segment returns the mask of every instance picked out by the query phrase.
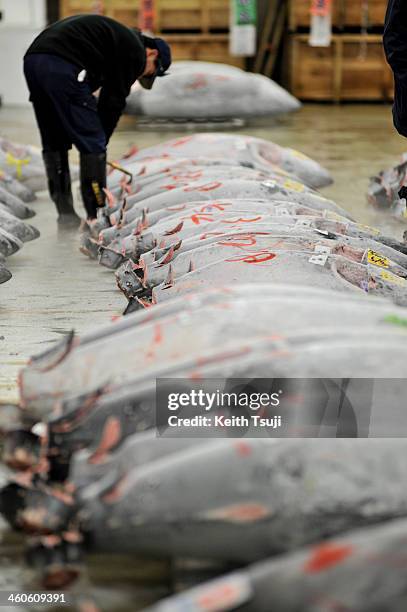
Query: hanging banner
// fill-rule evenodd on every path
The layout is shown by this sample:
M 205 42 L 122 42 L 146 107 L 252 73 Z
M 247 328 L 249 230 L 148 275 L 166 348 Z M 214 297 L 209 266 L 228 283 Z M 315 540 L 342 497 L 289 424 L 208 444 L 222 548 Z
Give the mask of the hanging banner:
M 155 0 L 140 0 L 139 18 L 139 22 L 138 27 L 145 33 L 154 33 L 156 24 Z
M 309 44 L 314 47 L 329 47 L 332 39 L 332 0 L 312 0 L 311 5 L 311 26 Z
M 230 0 L 231 23 L 230 32 L 230 54 L 236 56 L 254 56 L 256 52 L 257 34 L 257 0 Z

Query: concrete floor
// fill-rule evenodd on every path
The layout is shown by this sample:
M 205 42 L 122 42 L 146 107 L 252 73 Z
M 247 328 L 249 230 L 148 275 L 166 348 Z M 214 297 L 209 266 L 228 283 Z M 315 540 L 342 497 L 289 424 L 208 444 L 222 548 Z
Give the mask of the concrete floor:
M 78 250 L 77 234 L 62 234 L 57 231 L 55 210 L 44 193 L 33 205 L 38 213 L 33 222 L 42 232 L 41 238 L 25 245 L 23 250 L 8 260 L 8 266 L 14 275 L 11 281 L 0 287 L 0 402 L 18 400 L 16 380 L 20 369 L 31 355 L 41 352 L 72 328 L 81 333 L 106 323 L 123 309 L 126 301 L 115 287 L 113 274 L 84 257 Z M 403 230 L 402 225 L 383 216 L 377 216 L 366 207 L 365 198 L 368 177 L 394 162 L 407 147 L 407 143 L 395 133 L 391 123 L 390 107 L 383 105 L 332 106 L 308 105 L 296 114 L 271 122 L 245 127 L 244 132 L 296 148 L 315 158 L 331 170 L 336 183 L 324 193 L 352 212 L 363 223 L 380 226 L 382 230 L 400 237 Z M 134 590 L 138 578 L 145 586 L 145 577 L 150 578 L 156 572 L 131 560 L 117 560 L 113 564 L 96 558 L 90 563 L 85 590 L 98 595 L 97 599 L 110 602 L 107 609 L 137 610 L 150 596 L 145 587 Z M 185 128 L 138 131 L 135 118 L 124 118 L 112 139 L 109 152 L 110 159 L 118 159 L 134 142 L 141 148 L 185 133 Z M 0 109 L 0 134 L 15 141 L 40 144 L 31 109 Z M 19 589 L 26 584 L 20 565 L 21 552 L 18 537 L 3 532 L 2 551 L 0 558 L 0 586 L 4 589 Z M 75 589 L 83 593 L 83 584 Z M 0 541 L 3 531 L 0 523 Z
M 33 222 L 43 233 L 39 240 L 26 244 L 23 250 L 7 261 L 14 278 L 0 288 L 0 401 L 13 401 L 17 399 L 16 378 L 19 370 L 31 355 L 41 352 L 62 334 L 73 328 L 79 333 L 108 322 L 111 316 L 121 312 L 126 301 L 116 289 L 111 273 L 85 258 L 78 250 L 78 237 L 74 234 L 62 234 L 57 231 L 54 208 L 47 195 L 43 194 L 34 205 L 37 215 Z M 275 141 L 281 145 L 294 147 L 315 158 L 330 169 L 335 179 L 335 184 L 324 193 L 352 212 L 363 223 L 380 225 L 388 232 L 401 236 L 401 226 L 382 217 L 376 218 L 366 205 L 364 196 L 368 177 L 385 166 L 392 164 L 407 147 L 392 127 L 390 107 L 386 105 L 356 105 L 348 106 L 308 105 L 296 114 L 250 127 L 242 128 L 244 132 Z M 144 147 L 185 133 L 185 128 L 138 131 L 135 118 L 124 117 L 113 137 L 109 149 L 110 159 L 117 159 L 133 144 Z M 6 108 L 0 110 L 0 133 L 11 140 L 39 145 L 39 137 L 31 108 L 19 109 Z M 72 160 L 78 156 L 73 151 Z

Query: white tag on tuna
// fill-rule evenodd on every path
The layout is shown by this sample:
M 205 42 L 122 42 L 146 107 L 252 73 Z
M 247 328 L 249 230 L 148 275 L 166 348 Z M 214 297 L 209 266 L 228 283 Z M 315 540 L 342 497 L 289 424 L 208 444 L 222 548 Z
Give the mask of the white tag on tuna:
M 316 245 L 314 253 L 309 260 L 309 263 L 313 263 L 314 265 L 318 265 L 323 266 L 325 265 L 331 252 L 331 248 L 321 245 Z
M 86 78 L 87 72 L 84 68 L 78 75 L 77 80 L 79 82 L 84 82 L 85 78 Z

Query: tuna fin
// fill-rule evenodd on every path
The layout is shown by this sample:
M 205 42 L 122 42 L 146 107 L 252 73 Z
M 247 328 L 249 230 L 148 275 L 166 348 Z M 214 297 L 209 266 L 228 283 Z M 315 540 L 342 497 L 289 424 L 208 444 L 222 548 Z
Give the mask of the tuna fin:
M 75 337 L 75 331 L 71 330 L 61 342 L 55 347 L 37 357 L 32 357 L 31 362 L 35 368 L 43 372 L 47 372 L 61 363 L 71 351 L 74 345 Z
M 174 275 L 173 270 L 171 265 L 170 263 L 168 274 L 164 282 L 163 287 L 164 289 L 168 289 L 172 287 L 174 284 Z
M 172 235 L 177 233 L 181 231 L 183 227 L 184 223 L 182 220 L 175 228 L 164 233 L 164 235 Z
M 143 229 L 147 229 L 149 226 L 147 213 L 146 209 L 143 209 L 142 214 L 141 222 Z
M 139 148 L 135 145 L 132 145 L 128 152 L 123 156 L 123 159 L 128 159 L 134 156 L 139 152 Z
M 119 213 L 119 217 L 117 223 L 116 222 L 117 229 L 121 229 L 123 226 L 124 215 L 126 207 L 127 201 L 126 197 L 125 199 L 124 197 Z
M 180 249 L 182 244 L 182 240 L 179 240 L 174 246 L 173 244 L 174 251 L 176 251 Z
M 174 257 L 175 250 L 173 246 L 171 246 L 168 251 L 164 256 L 162 259 L 157 262 L 157 266 L 160 267 L 162 266 L 170 263 Z
M 191 258 L 188 270 L 188 273 L 193 272 L 195 269 L 194 263 L 193 262 Z
M 114 196 L 112 192 L 107 188 L 103 188 L 104 194 L 105 192 L 108 207 L 113 207 L 116 205 L 116 201 Z
M 104 461 L 108 453 L 117 445 L 120 440 L 122 431 L 120 421 L 118 418 L 110 416 L 107 420 L 102 433 L 100 441 L 97 448 L 89 458 L 88 462 L 92 464 L 98 464 Z

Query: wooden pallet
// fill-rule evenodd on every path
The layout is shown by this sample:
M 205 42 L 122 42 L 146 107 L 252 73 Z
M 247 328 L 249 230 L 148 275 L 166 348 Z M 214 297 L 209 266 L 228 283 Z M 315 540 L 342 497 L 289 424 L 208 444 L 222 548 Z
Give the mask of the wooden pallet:
M 231 56 L 229 52 L 229 36 L 226 34 L 213 34 L 205 35 L 169 34 L 164 37 L 171 46 L 173 57 L 176 61 L 194 60 L 225 63 L 239 67 L 244 69 L 245 63 L 245 59 L 241 57 Z
M 290 80 L 291 90 L 294 95 L 302 100 L 319 101 L 376 101 L 391 100 L 393 93 L 393 79 L 391 71 L 385 60 L 381 35 L 334 35 L 331 46 L 327 48 L 310 47 L 308 43 L 308 35 L 292 34 L 290 38 Z
M 362 27 L 364 21 L 363 4 L 362 0 L 332 0 L 332 21 L 333 27 L 344 29 L 349 28 Z M 289 5 L 289 29 L 294 32 L 302 28 L 310 28 L 310 12 L 311 0 L 290 0 Z M 368 0 L 368 23 L 369 27 L 383 27 L 384 20 L 387 4 L 387 0 Z
M 222 31 L 227 32 L 229 28 L 229 0 L 155 0 L 156 32 L 181 32 L 196 31 L 203 34 L 215 31 Z M 129 26 L 137 26 L 139 19 L 140 0 L 103 0 L 101 4 L 104 14 L 118 20 Z M 94 12 L 96 4 L 95 0 L 60 0 L 60 18 L 82 13 Z
M 156 23 L 155 32 L 164 36 L 171 45 L 174 60 L 196 60 L 225 63 L 244 68 L 245 62 L 244 58 L 231 56 L 229 52 L 229 0 L 155 0 L 156 16 Z M 104 0 L 102 4 L 104 14 L 132 27 L 137 26 L 139 22 L 140 0 Z M 77 14 L 95 12 L 96 0 L 60 0 L 60 18 Z M 222 33 L 213 33 L 212 30 L 226 30 Z M 194 29 L 197 33 L 187 33 Z

